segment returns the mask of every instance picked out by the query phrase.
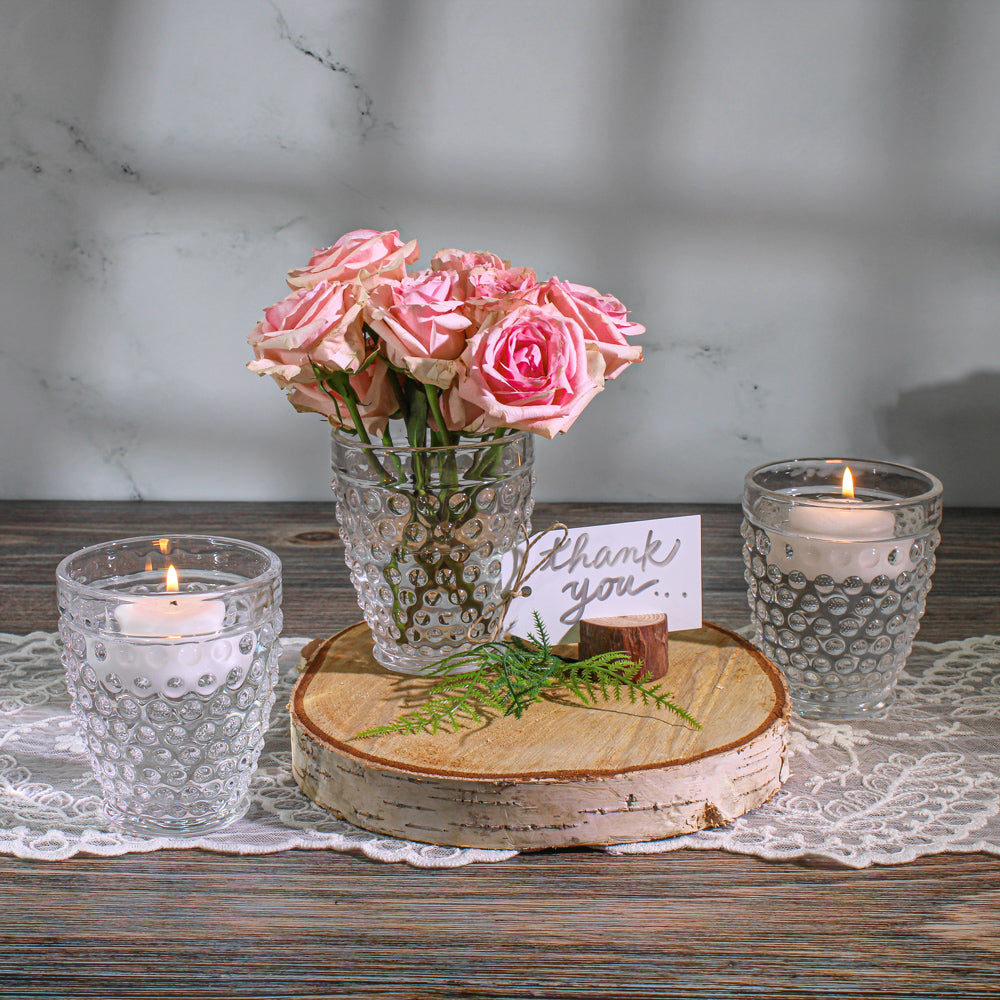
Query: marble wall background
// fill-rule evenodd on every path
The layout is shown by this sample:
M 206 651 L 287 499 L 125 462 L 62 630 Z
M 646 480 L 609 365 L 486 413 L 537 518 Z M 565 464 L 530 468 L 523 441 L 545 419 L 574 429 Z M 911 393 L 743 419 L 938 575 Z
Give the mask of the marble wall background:
M 644 364 L 609 386 L 564 439 L 538 446 L 540 498 L 734 501 L 748 466 L 797 454 L 858 454 L 908 461 L 940 474 L 952 503 L 1000 504 L 1000 58 L 1000 4 L 986 0 L 682 0 L 5 0 L 0 7 L 0 494 L 20 498 L 324 498 L 328 496 L 327 435 L 322 420 L 294 413 L 274 384 L 245 372 L 247 335 L 264 307 L 284 295 L 284 272 L 353 227 L 398 228 L 428 255 L 444 245 L 484 250 L 615 293 L 647 327 Z

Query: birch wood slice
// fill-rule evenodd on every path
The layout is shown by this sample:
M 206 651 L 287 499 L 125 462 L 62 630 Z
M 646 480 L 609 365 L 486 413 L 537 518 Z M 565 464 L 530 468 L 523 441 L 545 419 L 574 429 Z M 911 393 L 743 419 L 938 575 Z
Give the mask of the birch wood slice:
M 668 691 L 703 725 L 699 731 L 668 711 L 613 700 L 586 707 L 567 697 L 530 706 L 521 719 L 498 716 L 479 728 L 352 740 L 354 733 L 390 722 L 419 702 L 430 681 L 387 672 L 371 658 L 371 635 L 363 623 L 305 647 L 306 666 L 291 695 L 292 769 L 300 788 L 321 807 L 359 827 L 382 834 L 433 844 L 501 849 L 528 849 L 635 842 L 664 838 L 723 824 L 769 800 L 787 777 L 788 690 L 779 669 L 740 637 L 708 623 L 702 629 L 671 634 Z

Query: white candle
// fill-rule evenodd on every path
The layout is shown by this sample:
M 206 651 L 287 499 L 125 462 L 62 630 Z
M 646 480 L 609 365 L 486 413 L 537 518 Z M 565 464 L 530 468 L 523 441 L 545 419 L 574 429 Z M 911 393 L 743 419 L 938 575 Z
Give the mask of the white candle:
M 842 497 L 824 498 L 823 505 L 803 505 L 791 507 L 788 516 L 789 533 L 768 531 L 771 542 L 770 558 L 786 575 L 798 570 L 811 580 L 826 573 L 839 582 L 853 576 L 867 583 L 882 575 L 894 578 L 900 573 L 916 568 L 909 551 L 915 538 L 893 538 L 895 520 L 891 512 L 854 498 L 852 477 L 849 469 L 845 471 Z
M 225 616 L 225 605 L 223 601 L 196 596 L 169 593 L 142 598 L 119 607 L 113 612 L 123 635 L 147 637 L 176 637 L 218 632 L 222 627 Z
M 240 682 L 252 660 L 254 648 L 241 652 L 239 637 L 225 638 L 218 636 L 224 626 L 226 606 L 224 601 L 205 595 L 179 593 L 176 572 L 172 566 L 167 570 L 167 593 L 137 596 L 113 611 L 123 638 L 121 642 L 88 640 L 88 659 L 107 687 L 114 691 L 124 690 L 140 695 L 157 694 L 176 699 L 191 691 L 206 695 L 214 694 L 223 684 Z
M 861 501 L 846 499 L 841 500 L 831 499 L 829 507 L 793 507 L 789 513 L 789 525 L 796 533 L 838 541 L 884 540 L 893 538 L 894 518 L 889 511 L 869 508 Z

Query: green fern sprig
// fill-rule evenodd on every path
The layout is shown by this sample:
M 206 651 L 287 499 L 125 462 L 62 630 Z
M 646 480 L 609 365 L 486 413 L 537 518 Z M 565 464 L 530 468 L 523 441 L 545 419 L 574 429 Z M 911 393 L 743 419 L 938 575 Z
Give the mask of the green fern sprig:
M 699 730 L 702 726 L 657 683 L 651 685 L 649 675 L 623 651 L 604 652 L 582 661 L 567 660 L 552 653 L 549 635 L 539 614 L 533 611 L 534 628 L 526 638 L 514 637 L 505 642 L 491 642 L 441 660 L 428 675 L 442 678 L 424 693 L 424 703 L 386 725 L 372 727 L 353 736 L 355 740 L 391 734 L 437 733 L 445 724 L 457 732 L 466 724 L 483 725 L 493 717 L 511 715 L 520 718 L 527 708 L 557 687 L 563 687 L 584 704 L 595 705 L 599 700 L 639 702 L 672 712 Z
M 559 679 L 561 684 L 580 700 L 587 704 L 595 704 L 598 696 L 605 701 L 622 701 L 625 695 L 631 704 L 641 703 L 645 706 L 653 705 L 676 714 L 698 730 L 702 727 L 687 711 L 672 700 L 672 694 L 663 691 L 661 683 L 650 683 L 650 675 L 642 671 L 642 664 L 634 661 L 625 652 L 615 651 L 600 654 L 583 661 L 565 661 Z

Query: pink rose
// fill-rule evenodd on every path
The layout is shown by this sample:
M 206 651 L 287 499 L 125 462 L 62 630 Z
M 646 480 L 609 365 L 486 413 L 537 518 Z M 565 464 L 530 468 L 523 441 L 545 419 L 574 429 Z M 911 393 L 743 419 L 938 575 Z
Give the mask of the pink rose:
M 551 304 L 563 315 L 576 321 L 582 327 L 586 341 L 597 345 L 605 361 L 605 378 L 615 379 L 629 364 L 642 361 L 642 348 L 628 343 L 626 336 L 644 333 L 645 327 L 628 321 L 625 306 L 612 296 L 606 296 L 587 286 L 577 285 L 554 278 L 526 291 L 525 296 L 531 302 Z
M 431 269 L 435 271 L 448 270 L 453 271 L 463 278 L 475 267 L 491 267 L 501 271 L 509 266 L 510 262 L 504 260 L 491 252 L 468 252 L 456 249 L 443 249 L 434 254 L 430 263 Z
M 293 382 L 314 381 L 310 360 L 330 370 L 354 370 L 364 360 L 364 343 L 361 325 L 361 307 L 350 285 L 322 283 L 312 288 L 296 290 L 264 311 L 264 318 L 256 326 L 248 339 L 256 358 L 246 366 L 252 371 L 272 376 L 283 388 Z
M 472 268 L 467 277 L 471 297 L 481 301 L 497 301 L 508 297 L 522 298 L 536 285 L 537 277 L 533 269 L 526 267 L 506 268 L 500 269 L 487 266 Z
M 364 427 L 371 436 L 380 437 L 389 420 L 398 410 L 397 397 L 389 380 L 396 376 L 381 359 L 377 359 L 365 369 L 350 376 L 350 383 L 358 399 L 358 407 Z M 295 383 L 288 399 L 299 412 L 315 412 L 327 417 L 332 426 L 354 429 L 354 423 L 350 412 L 340 396 L 334 392 L 332 398 L 315 379 L 310 382 Z
M 484 425 L 485 415 L 481 407 L 465 399 L 459 394 L 457 384 L 453 384 L 440 394 L 440 406 L 447 429 L 453 431 L 464 431 L 470 433 L 481 433 L 487 429 Z
M 338 428 L 343 426 L 352 427 L 353 421 L 343 401 L 337 396 L 331 397 L 322 389 L 317 381 L 309 383 L 296 383 L 287 398 L 298 412 L 314 412 L 326 417 L 331 425 Z
M 627 308 L 614 296 L 600 293 L 592 287 L 579 285 L 571 282 L 562 282 L 563 286 L 573 297 L 590 305 L 602 312 L 609 318 L 622 334 L 629 336 L 639 335 L 645 332 L 645 327 L 639 324 L 630 322 L 627 317 Z
M 536 285 L 537 277 L 532 268 L 522 267 L 511 268 L 510 263 L 491 253 L 483 252 L 466 252 L 452 249 L 438 251 L 431 260 L 431 269 L 437 271 L 452 271 L 458 275 L 457 295 L 465 301 L 464 311 L 476 326 L 480 325 L 488 313 L 494 311 L 500 301 L 513 297 L 522 298 L 525 292 Z
M 604 384 L 604 360 L 597 344 L 586 341 L 584 327 L 573 317 L 564 315 L 551 305 L 523 304 L 506 313 L 499 313 L 470 339 L 458 365 L 457 391 L 460 397 L 484 409 L 484 428 L 508 427 L 528 430 L 551 439 L 558 433 L 566 431 Z
M 359 280 L 366 288 L 384 280 L 399 280 L 406 275 L 406 265 L 419 258 L 419 249 L 416 240 L 403 244 L 397 231 L 378 232 L 370 230 L 356 230 L 344 235 L 331 247 L 316 251 L 306 267 L 290 271 L 287 283 L 292 288 L 309 288 L 322 281 L 349 282 Z
M 397 281 L 383 283 L 373 289 L 365 311 L 370 328 L 383 340 L 388 359 L 395 365 L 408 368 L 419 378 L 413 362 L 420 359 L 451 360 L 458 358 L 465 346 L 467 329 L 472 323 L 459 311 L 464 303 L 454 295 L 458 275 L 450 271 L 434 272 L 426 269 Z
M 471 270 L 465 279 L 469 288 L 469 296 L 465 306 L 465 313 L 477 327 L 487 320 L 488 315 L 495 311 L 507 311 L 524 301 L 529 301 L 531 292 L 536 286 L 537 278 L 533 269 L 525 267 L 498 269 L 482 265 Z

